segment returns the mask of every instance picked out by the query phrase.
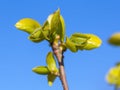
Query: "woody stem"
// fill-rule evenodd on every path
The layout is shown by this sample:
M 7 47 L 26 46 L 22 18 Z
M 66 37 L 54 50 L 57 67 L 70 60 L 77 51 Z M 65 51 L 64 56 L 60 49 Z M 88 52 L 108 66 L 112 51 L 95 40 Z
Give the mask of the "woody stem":
M 59 64 L 59 68 L 60 76 L 59 75 L 63 88 L 63 90 L 68 90 L 68 86 L 66 78 L 64 66 L 63 57 L 63 50 L 61 50 L 59 44 L 57 43 L 53 43 L 52 46 L 53 51 L 55 56 L 56 56 L 57 59 Z

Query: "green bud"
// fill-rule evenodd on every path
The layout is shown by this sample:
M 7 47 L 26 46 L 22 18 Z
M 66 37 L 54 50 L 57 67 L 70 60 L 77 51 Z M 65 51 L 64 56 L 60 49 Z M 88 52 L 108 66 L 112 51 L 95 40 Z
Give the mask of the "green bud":
M 38 66 L 34 68 L 33 67 L 32 71 L 38 74 L 45 75 L 49 74 L 50 73 L 47 67 L 45 66 Z
M 65 33 L 65 25 L 63 17 L 60 15 L 60 10 L 58 9 L 57 11 L 50 15 L 49 16 L 47 20 L 49 24 L 50 33 L 52 37 L 51 39 L 53 39 L 52 42 L 55 38 L 57 34 L 58 35 L 60 36 L 60 40 L 63 42 L 64 41 Z
M 46 61 L 49 71 L 53 74 L 57 75 L 59 72 L 59 71 L 56 65 L 56 61 L 55 60 L 52 52 L 49 52 L 47 56 Z
M 66 44 L 65 43 L 61 43 L 60 46 L 60 50 L 62 51 L 66 51 Z
M 60 22 L 60 10 L 57 10 L 57 11 L 53 13 L 53 14 L 48 17 L 48 21 L 50 26 L 51 32 L 52 33 L 53 33 L 59 30 Z
M 114 34 L 109 38 L 108 42 L 113 45 L 118 46 L 120 46 L 120 33 L 116 33 Z
M 48 80 L 48 85 L 51 86 L 52 86 L 53 83 L 57 76 L 52 74 L 48 74 L 47 78 Z
M 85 50 L 89 50 L 94 49 L 100 47 L 100 46 L 102 43 L 101 39 L 97 36 L 92 34 L 84 34 L 90 38 L 87 40 L 87 43 L 84 47 Z

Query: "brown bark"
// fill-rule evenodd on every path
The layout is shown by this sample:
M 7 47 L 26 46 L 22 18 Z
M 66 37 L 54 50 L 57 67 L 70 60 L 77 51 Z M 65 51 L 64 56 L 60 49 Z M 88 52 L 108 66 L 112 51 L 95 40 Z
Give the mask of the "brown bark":
M 67 82 L 66 77 L 64 66 L 63 57 L 63 53 L 64 53 L 62 49 L 61 49 L 59 45 L 61 44 L 59 43 L 60 44 L 56 43 L 53 43 L 52 46 L 53 51 L 55 56 L 56 56 L 57 59 L 59 64 L 59 68 L 60 76 L 59 75 L 63 88 L 63 90 L 68 90 L 68 86 Z

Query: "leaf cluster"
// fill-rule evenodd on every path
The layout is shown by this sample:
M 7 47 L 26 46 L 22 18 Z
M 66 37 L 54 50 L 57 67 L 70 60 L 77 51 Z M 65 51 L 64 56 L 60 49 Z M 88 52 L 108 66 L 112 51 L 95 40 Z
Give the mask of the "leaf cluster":
M 63 51 L 67 51 L 65 50 L 68 49 L 73 52 L 77 52 L 79 50 L 91 50 L 97 48 L 101 45 L 102 42 L 100 38 L 97 36 L 93 34 L 89 34 L 77 33 L 72 34 L 71 37 L 64 37 L 66 36 L 65 31 L 65 23 L 63 18 L 61 14 L 60 13 L 60 9 L 58 9 L 58 10 L 48 16 L 47 20 L 45 21 L 43 25 L 39 24 L 37 21 L 30 18 L 24 18 L 18 21 L 15 25 L 16 28 L 23 31 L 28 33 L 29 34 L 28 39 L 33 42 L 38 43 L 39 43 L 45 40 L 49 42 L 52 47 L 53 42 L 54 44 L 58 44 L 59 48 Z M 53 53 L 51 52 L 49 52 L 46 58 L 46 60 L 47 66 L 38 66 L 32 69 L 35 73 L 43 75 L 47 75 L 48 80 L 48 84 L 51 86 L 56 77 L 59 76 L 59 71 L 56 65 L 56 64 Z
M 51 87 L 53 83 L 57 76 L 59 76 L 59 71 L 56 65 L 56 62 L 54 56 L 52 52 L 49 52 L 46 58 L 46 60 L 47 66 L 38 66 L 32 69 L 33 71 L 34 72 L 41 75 L 47 75 L 48 83 Z
M 17 29 L 24 31 L 30 34 L 28 38 L 30 38 L 28 39 L 34 42 L 40 42 L 44 40 L 46 40 L 51 43 L 55 42 L 56 40 L 56 44 L 58 42 L 56 38 L 59 36 L 59 41 L 63 44 L 60 46 L 64 46 L 64 50 L 65 48 L 71 50 L 73 52 L 77 52 L 79 50 L 90 50 L 96 48 L 98 48 L 101 44 L 102 43 L 101 39 L 97 36 L 93 34 L 89 34 L 77 33 L 72 34 L 70 38 L 66 37 L 65 33 L 65 23 L 63 18 L 61 14 L 60 16 L 60 10 L 58 9 L 57 11 L 52 14 L 49 15 L 47 19 L 43 25 L 41 25 L 36 21 L 32 19 L 28 18 L 25 18 L 17 22 L 15 26 L 16 26 Z M 65 39 L 66 38 L 66 41 L 64 41 Z

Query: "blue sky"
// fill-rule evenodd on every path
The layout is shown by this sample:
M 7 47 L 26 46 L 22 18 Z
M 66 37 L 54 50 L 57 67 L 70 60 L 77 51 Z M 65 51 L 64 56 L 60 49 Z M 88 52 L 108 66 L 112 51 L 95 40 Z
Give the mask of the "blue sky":
M 101 47 L 97 49 L 90 51 L 80 51 L 77 53 L 73 53 L 68 50 L 65 53 L 65 68 L 68 82 L 70 90 L 113 90 L 113 87 L 108 85 L 105 80 L 105 76 L 108 70 L 115 65 L 116 62 L 120 61 L 119 52 L 120 54 L 120 48 L 118 47 L 112 46 L 107 43 L 107 39 L 114 33 L 120 31 L 120 0 L 0 0 L 0 90 L 62 90 L 61 82 L 60 82 L 59 78 L 56 79 L 52 87 L 48 86 L 45 76 L 38 75 L 32 72 L 32 68 L 39 65 L 46 65 L 45 60 L 47 52 L 51 50 L 47 42 L 43 42 L 38 44 L 33 43 L 27 39 L 28 34 L 18 30 L 13 25 L 19 20 L 27 17 L 32 18 L 36 20 L 42 24 L 47 18 L 47 16 L 59 8 L 61 9 L 61 13 L 65 20 L 66 26 L 66 35 L 69 36 L 73 33 L 77 32 L 88 33 L 92 33 L 97 35 L 101 38 L 103 42 Z

